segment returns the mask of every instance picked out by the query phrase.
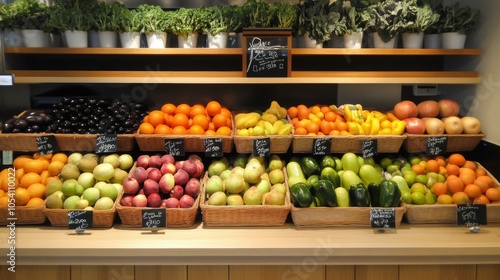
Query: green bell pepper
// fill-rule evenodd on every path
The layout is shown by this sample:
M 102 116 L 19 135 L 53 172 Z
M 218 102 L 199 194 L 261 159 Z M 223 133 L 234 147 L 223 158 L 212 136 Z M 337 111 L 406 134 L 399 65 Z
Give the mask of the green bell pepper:
M 397 183 L 391 180 L 383 180 L 381 184 L 380 185 L 380 206 L 383 207 L 395 207 L 399 206 L 401 197 L 401 193 Z

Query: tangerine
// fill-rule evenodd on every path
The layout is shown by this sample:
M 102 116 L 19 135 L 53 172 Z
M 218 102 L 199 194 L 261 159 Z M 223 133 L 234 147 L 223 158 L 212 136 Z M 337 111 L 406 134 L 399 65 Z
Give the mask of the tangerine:
M 307 135 L 307 130 L 303 127 L 297 127 L 294 132 L 294 134 L 299 135 Z
M 482 195 L 482 192 L 480 187 L 474 184 L 469 184 L 465 186 L 464 191 L 468 196 L 470 198 L 476 198 Z
M 476 178 L 475 171 L 471 169 L 466 167 L 462 167 L 460 170 L 459 178 L 463 181 L 464 185 L 472 184 Z
M 8 205 L 9 198 L 6 196 L 2 197 L 0 199 L 0 207 L 7 207 Z
M 161 111 L 165 113 L 166 114 L 170 115 L 174 115 L 175 114 L 176 106 L 174 104 L 170 103 L 166 103 L 161 107 Z
M 476 177 L 483 176 L 488 174 L 486 169 L 482 167 L 478 167 L 476 170 Z
M 449 163 L 448 163 L 446 167 L 448 177 L 450 175 L 454 175 L 458 176 L 460 173 L 460 167 L 455 164 Z
M 222 114 L 229 118 L 230 119 L 232 118 L 232 114 L 230 110 L 225 107 L 222 107 L 221 110 L 220 114 Z
M 196 104 L 191 107 L 191 109 L 189 115 L 190 118 L 193 118 L 198 115 L 206 115 L 206 111 L 204 106 L 201 104 Z
M 312 121 L 307 124 L 306 123 L 305 129 L 307 130 L 308 134 L 316 134 L 318 133 L 320 128 L 318 123 Z
M 152 124 L 148 123 L 149 122 L 145 122 L 141 124 L 140 123 L 139 129 L 139 133 L 142 134 L 154 134 L 155 129 Z
M 335 122 L 335 121 L 337 118 L 337 114 L 333 112 L 329 111 L 330 112 L 326 112 L 324 116 L 324 119 L 330 122 Z
M 177 134 L 175 135 L 183 134 L 187 134 L 187 130 L 184 126 L 178 125 L 180 126 L 176 126 L 172 128 L 172 134 Z
M 30 207 L 38 207 L 43 205 L 44 203 L 44 199 L 38 197 L 34 197 L 29 200 L 25 206 Z
M 484 195 L 481 195 L 481 196 L 474 198 L 473 203 L 476 204 L 488 204 L 490 203 L 489 199 Z
M 293 118 L 297 117 L 298 111 L 297 107 L 293 106 L 292 106 L 288 108 L 287 111 L 288 116 L 293 119 Z
M 39 183 L 35 183 L 35 184 L 30 185 L 27 189 L 31 198 L 43 198 L 45 193 L 46 186 L 43 184 Z
M 202 135 L 206 132 L 205 131 L 200 125 L 195 124 L 193 125 L 188 129 L 187 133 L 197 135 Z
M 185 103 L 183 103 L 178 105 L 177 104 L 176 110 L 175 108 L 174 114 L 178 114 L 181 113 L 187 115 L 185 116 L 190 116 L 191 106 Z
M 329 122 L 325 120 L 322 120 L 320 123 L 320 124 L 319 128 L 322 133 L 326 135 L 328 135 L 332 130 L 332 128 Z
M 198 125 L 204 129 L 205 130 L 207 130 L 209 128 L 209 124 L 210 122 L 207 116 L 205 115 L 201 115 L 195 115 L 192 119 L 192 125 Z
M 448 194 L 443 194 L 439 196 L 438 195 L 437 202 L 439 204 L 453 204 L 453 200 L 451 196 Z
M 186 114 L 182 113 L 178 113 L 174 115 L 171 121 L 171 127 L 175 128 L 175 127 L 179 126 L 183 126 L 186 129 L 188 129 L 190 125 L 189 124 L 189 119 Z
M 27 204 L 30 199 L 30 195 L 27 189 L 23 188 L 17 188 L 15 191 L 14 195 L 15 199 L 15 205 L 18 206 L 23 206 Z
M 47 170 L 48 171 L 48 175 L 52 176 L 56 176 L 59 175 L 63 168 L 65 164 L 59 161 L 54 161 L 50 163 Z
M 27 161 L 32 160 L 32 157 L 31 157 L 27 155 L 22 155 L 17 157 L 16 157 L 13 162 L 13 165 L 16 170 L 19 169 L 23 168 L 25 164 Z
M 228 126 L 228 120 L 231 121 L 224 115 L 219 113 L 214 116 L 213 115 L 212 121 L 214 124 L 214 128 L 217 129 L 224 126 Z
M 470 199 L 465 192 L 461 191 L 457 192 L 452 195 L 453 203 L 456 204 L 465 204 L 469 203 Z
M 152 110 L 148 115 L 148 122 L 155 127 L 159 125 L 159 124 L 163 124 L 165 120 L 164 113 L 160 110 Z
M 436 182 L 432 187 L 432 192 L 437 196 L 439 196 L 443 194 L 447 194 L 448 190 L 446 184 L 442 182 Z
M 221 112 L 222 107 L 220 103 L 216 101 L 211 101 L 207 103 L 206 107 L 206 111 L 208 116 L 213 117 Z
M 440 170 L 439 167 L 440 166 L 437 160 L 431 159 L 426 162 L 426 170 L 429 172 L 434 172 L 439 173 Z
M 164 124 L 161 124 L 156 127 L 155 128 L 154 134 L 169 134 L 171 133 L 171 129 L 168 125 Z
M 495 202 L 500 201 L 500 189 L 496 188 L 490 188 L 486 190 L 485 195 L 491 202 Z
M 347 131 L 347 129 L 348 127 L 346 122 L 339 121 L 341 122 L 337 122 L 337 128 L 340 132 Z M 338 117 L 337 120 L 339 119 Z
M 471 169 L 475 172 L 477 168 L 476 162 L 475 164 L 473 161 L 467 160 L 464 165 L 463 167 L 465 167 Z
M 460 167 L 464 166 L 466 161 L 465 157 L 461 154 L 457 153 L 453 153 L 455 154 L 450 155 L 448 159 L 448 163 L 454 164 Z
M 422 165 L 418 164 L 414 164 L 413 166 L 412 164 L 412 170 L 418 175 L 424 175 L 425 173 L 425 169 Z
M 41 177 L 39 174 L 32 172 L 28 172 L 30 173 L 27 173 L 23 176 L 22 177 L 19 183 L 19 186 L 23 188 L 27 188 L 31 185 L 37 183 L 41 183 L 42 181 Z
M 58 161 L 64 163 L 62 164 L 66 164 L 68 159 L 68 156 L 64 153 L 59 152 L 59 153 L 54 154 L 51 160 L 51 162 Z
M 221 126 L 223 127 L 219 127 L 216 131 L 216 134 L 219 135 L 229 136 L 232 134 L 232 130 L 229 127 L 225 126 Z
M 26 162 L 23 169 L 26 173 L 30 173 L 31 172 L 39 174 L 44 170 L 47 168 L 49 163 L 46 161 L 41 159 L 35 160 L 36 159 L 31 159 Z
M 450 193 L 455 193 L 463 191 L 464 187 L 465 187 L 463 182 L 458 176 L 454 175 L 449 175 L 447 179 L 446 180 L 446 184 L 448 191 L 452 192 Z
M 486 175 L 481 175 L 483 176 L 478 176 L 475 181 L 478 180 L 485 182 L 489 188 L 491 188 L 495 187 L 495 183 L 493 179 L 490 176 Z
M 297 106 L 297 111 L 298 109 L 297 116 L 299 120 L 305 119 L 308 119 L 309 117 L 310 111 L 308 107 L 302 104 L 301 104 Z

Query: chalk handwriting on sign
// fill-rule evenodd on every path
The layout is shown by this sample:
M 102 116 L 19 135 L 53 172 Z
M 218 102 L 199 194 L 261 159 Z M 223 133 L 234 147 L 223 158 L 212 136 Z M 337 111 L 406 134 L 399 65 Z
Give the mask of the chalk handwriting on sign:
M 371 227 L 380 229 L 387 228 L 396 228 L 395 215 L 395 209 L 393 208 L 371 208 L 370 211 L 370 219 Z
M 89 229 L 93 227 L 93 211 L 79 210 L 70 210 L 72 211 L 68 211 L 68 228 L 71 229 Z
M 223 148 L 222 143 L 223 143 L 221 138 L 206 138 L 205 140 L 204 138 L 205 155 L 208 157 L 222 157 L 223 155 Z
M 371 139 L 373 140 L 363 140 L 362 143 L 362 156 L 363 158 L 367 158 L 375 156 L 378 154 L 378 143 L 376 139 Z
M 253 140 L 253 155 L 256 156 L 269 156 L 270 154 L 270 138 L 264 138 L 260 139 L 257 139 Z
M 332 139 L 330 138 L 318 138 L 313 140 L 313 154 L 316 155 L 325 155 L 329 153 L 331 149 Z
M 457 224 L 460 226 L 472 226 L 487 225 L 487 212 L 486 205 L 482 204 L 457 204 Z
M 185 154 L 184 143 L 184 139 L 166 139 L 165 142 L 165 149 L 166 153 L 171 155 L 174 156 L 184 156 Z
M 448 137 L 446 136 L 440 136 L 438 137 L 428 137 L 427 142 L 427 151 L 429 155 L 431 155 L 435 156 L 445 154 L 446 152 Z
M 49 136 L 40 136 L 36 137 L 36 142 L 38 151 L 40 155 L 43 155 L 52 154 L 59 151 L 56 138 L 52 135 L 47 135 Z
M 247 48 L 248 58 L 247 67 L 246 71 L 248 76 L 263 77 L 261 76 L 280 77 L 286 77 L 288 73 L 286 72 L 288 67 L 286 58 L 288 54 L 286 43 L 286 37 L 280 38 L 264 38 L 254 37 L 249 40 Z
M 166 226 L 166 209 L 164 208 L 157 208 L 153 209 L 142 209 L 142 227 L 145 228 L 165 228 Z
M 117 148 L 117 135 L 115 134 L 100 134 L 102 135 L 97 135 L 96 140 L 96 153 L 111 153 L 116 152 Z

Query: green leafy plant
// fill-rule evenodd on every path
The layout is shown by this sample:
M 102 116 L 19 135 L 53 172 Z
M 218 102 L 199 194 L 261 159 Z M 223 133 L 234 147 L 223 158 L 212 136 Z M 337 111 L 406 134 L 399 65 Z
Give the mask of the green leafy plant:
M 402 0 L 402 7 L 401 20 L 403 27 L 403 32 L 414 33 L 419 33 L 424 32 L 431 26 L 439 21 L 440 14 L 435 12 L 429 4 L 425 4 L 420 6 L 418 5 L 417 0 Z
M 163 10 L 161 7 L 156 5 L 143 4 L 138 6 L 136 11 L 140 20 L 140 32 L 144 33 L 167 32 L 169 31 L 170 24 L 169 24 L 172 14 Z
M 48 24 L 50 13 L 49 7 L 44 4 L 39 2 L 36 0 L 17 0 L 4 7 L 2 12 L 3 16 L 2 24 L 6 27 L 12 28 L 29 29 L 37 29 L 49 32 L 50 28 Z
M 272 25 L 279 28 L 292 28 L 297 25 L 298 15 L 299 10 L 298 6 L 293 4 L 289 2 L 274 2 L 273 4 L 275 12 L 275 23 Z
M 202 8 L 181 8 L 173 12 L 172 21 L 172 33 L 179 36 L 183 36 L 185 39 L 190 34 L 194 33 L 198 33 L 202 31 L 203 27 L 203 23 L 201 14 L 203 13 Z
M 247 23 L 247 18 L 244 13 L 244 10 L 242 6 L 232 5 L 230 6 L 229 7 L 229 15 L 228 32 L 241 32 L 244 27 L 249 26 Z
M 93 27 L 92 29 L 95 29 L 99 31 L 118 31 L 120 23 L 122 14 L 122 10 L 127 8 L 124 4 L 117 2 L 108 3 L 106 2 L 98 2 L 93 6 L 91 15 L 92 15 L 91 19 Z
M 217 5 L 203 8 L 200 12 L 202 17 L 203 25 L 203 31 L 208 33 L 214 35 L 224 32 L 228 32 L 230 25 L 231 14 L 232 10 L 229 6 L 221 6 Z
M 342 34 L 352 34 L 365 31 L 370 20 L 370 14 L 368 9 L 362 9 L 352 6 L 342 8 L 342 19 L 339 21 L 338 26 L 341 34 L 335 34 L 338 36 Z
M 394 38 L 404 30 L 403 26 L 401 22 L 401 15 L 403 11 L 403 7 L 402 2 L 393 0 L 387 0 L 377 3 L 371 10 L 371 16 L 372 16 L 370 24 L 378 34 L 383 42 L 387 43 Z
M 458 32 L 462 34 L 468 34 L 472 32 L 477 28 L 479 20 L 480 15 L 480 11 L 476 9 L 472 9 L 468 6 L 461 7 L 458 2 L 454 4 L 449 6 L 445 6 L 443 11 L 442 32 Z
M 117 27 L 116 31 L 121 34 L 122 33 L 127 33 L 140 32 L 141 30 L 142 25 L 139 13 L 134 9 L 129 9 L 125 7 L 116 12 L 118 12 L 117 21 L 118 19 Z
M 432 6 L 433 13 L 440 15 L 438 21 L 430 25 L 424 32 L 427 34 L 438 34 L 442 33 L 442 29 L 444 24 L 445 17 L 444 16 L 444 6 L 441 4 L 439 4 L 433 7 Z
M 276 6 L 269 3 L 265 0 L 247 0 L 242 6 L 245 14 L 248 18 L 248 22 L 251 27 L 266 28 L 273 27 L 273 21 L 275 17 L 276 11 Z
M 62 32 L 67 30 L 74 31 L 76 30 L 81 31 L 88 31 L 92 26 L 91 16 L 91 12 L 96 2 L 95 0 L 74 0 L 62 2 L 63 1 L 59 0 L 53 4 L 53 8 L 51 12 L 49 22 L 49 26 Z
M 329 40 L 337 22 L 341 19 L 341 14 L 332 9 L 328 0 L 306 0 L 299 2 L 300 11 L 298 17 L 299 27 L 298 34 L 302 35 L 309 31 L 309 38 L 316 40 L 317 43 L 322 43 Z

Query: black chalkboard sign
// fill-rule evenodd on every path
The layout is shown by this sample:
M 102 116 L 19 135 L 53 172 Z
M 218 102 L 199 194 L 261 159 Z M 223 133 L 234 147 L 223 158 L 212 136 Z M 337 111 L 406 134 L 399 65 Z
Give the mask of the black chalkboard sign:
M 69 211 L 68 212 L 68 229 L 77 229 L 81 230 L 90 229 L 93 227 L 93 211 L 79 210 L 71 210 Z
M 45 136 L 40 136 L 36 137 L 36 141 L 38 152 L 41 155 L 53 154 L 59 151 L 59 147 L 58 146 L 57 141 L 54 135 L 49 135 Z
M 332 140 L 331 138 L 317 138 L 313 140 L 313 144 L 312 151 L 313 155 L 324 155 L 329 154 L 331 150 Z
M 286 37 L 263 37 L 254 36 L 247 38 L 246 53 L 247 60 L 246 63 L 246 77 L 288 77 L 288 57 L 289 53 L 287 44 L 288 38 Z
M 96 138 L 96 143 L 95 152 L 98 153 L 112 153 L 116 152 L 117 148 L 117 134 L 98 134 Z
M 472 226 L 487 225 L 487 212 L 486 205 L 482 204 L 457 204 L 457 224 L 460 226 Z
M 184 139 L 165 139 L 165 150 L 166 154 L 169 154 L 173 156 L 185 156 Z
M 383 229 L 387 229 L 385 228 L 391 229 L 396 228 L 395 208 L 371 208 L 370 211 L 370 223 L 372 228 Z
M 205 156 L 210 157 L 222 157 L 223 155 L 223 147 L 222 143 L 223 143 L 221 138 L 206 138 L 202 141 L 204 142 L 205 152 Z
M 158 228 L 164 228 L 167 226 L 166 223 L 166 209 L 164 208 L 153 208 L 151 209 L 142 209 L 142 227 L 145 228 L 155 229 Z
M 375 156 L 378 154 L 378 143 L 376 139 L 372 139 L 370 140 L 362 140 L 362 156 L 363 158 L 367 158 Z
M 262 139 L 257 139 L 253 140 L 253 156 L 269 156 L 270 154 L 270 138 L 260 138 Z
M 442 155 L 446 153 L 448 137 L 446 136 L 438 136 L 434 137 L 428 137 L 427 140 L 427 151 L 428 155 L 435 156 Z

